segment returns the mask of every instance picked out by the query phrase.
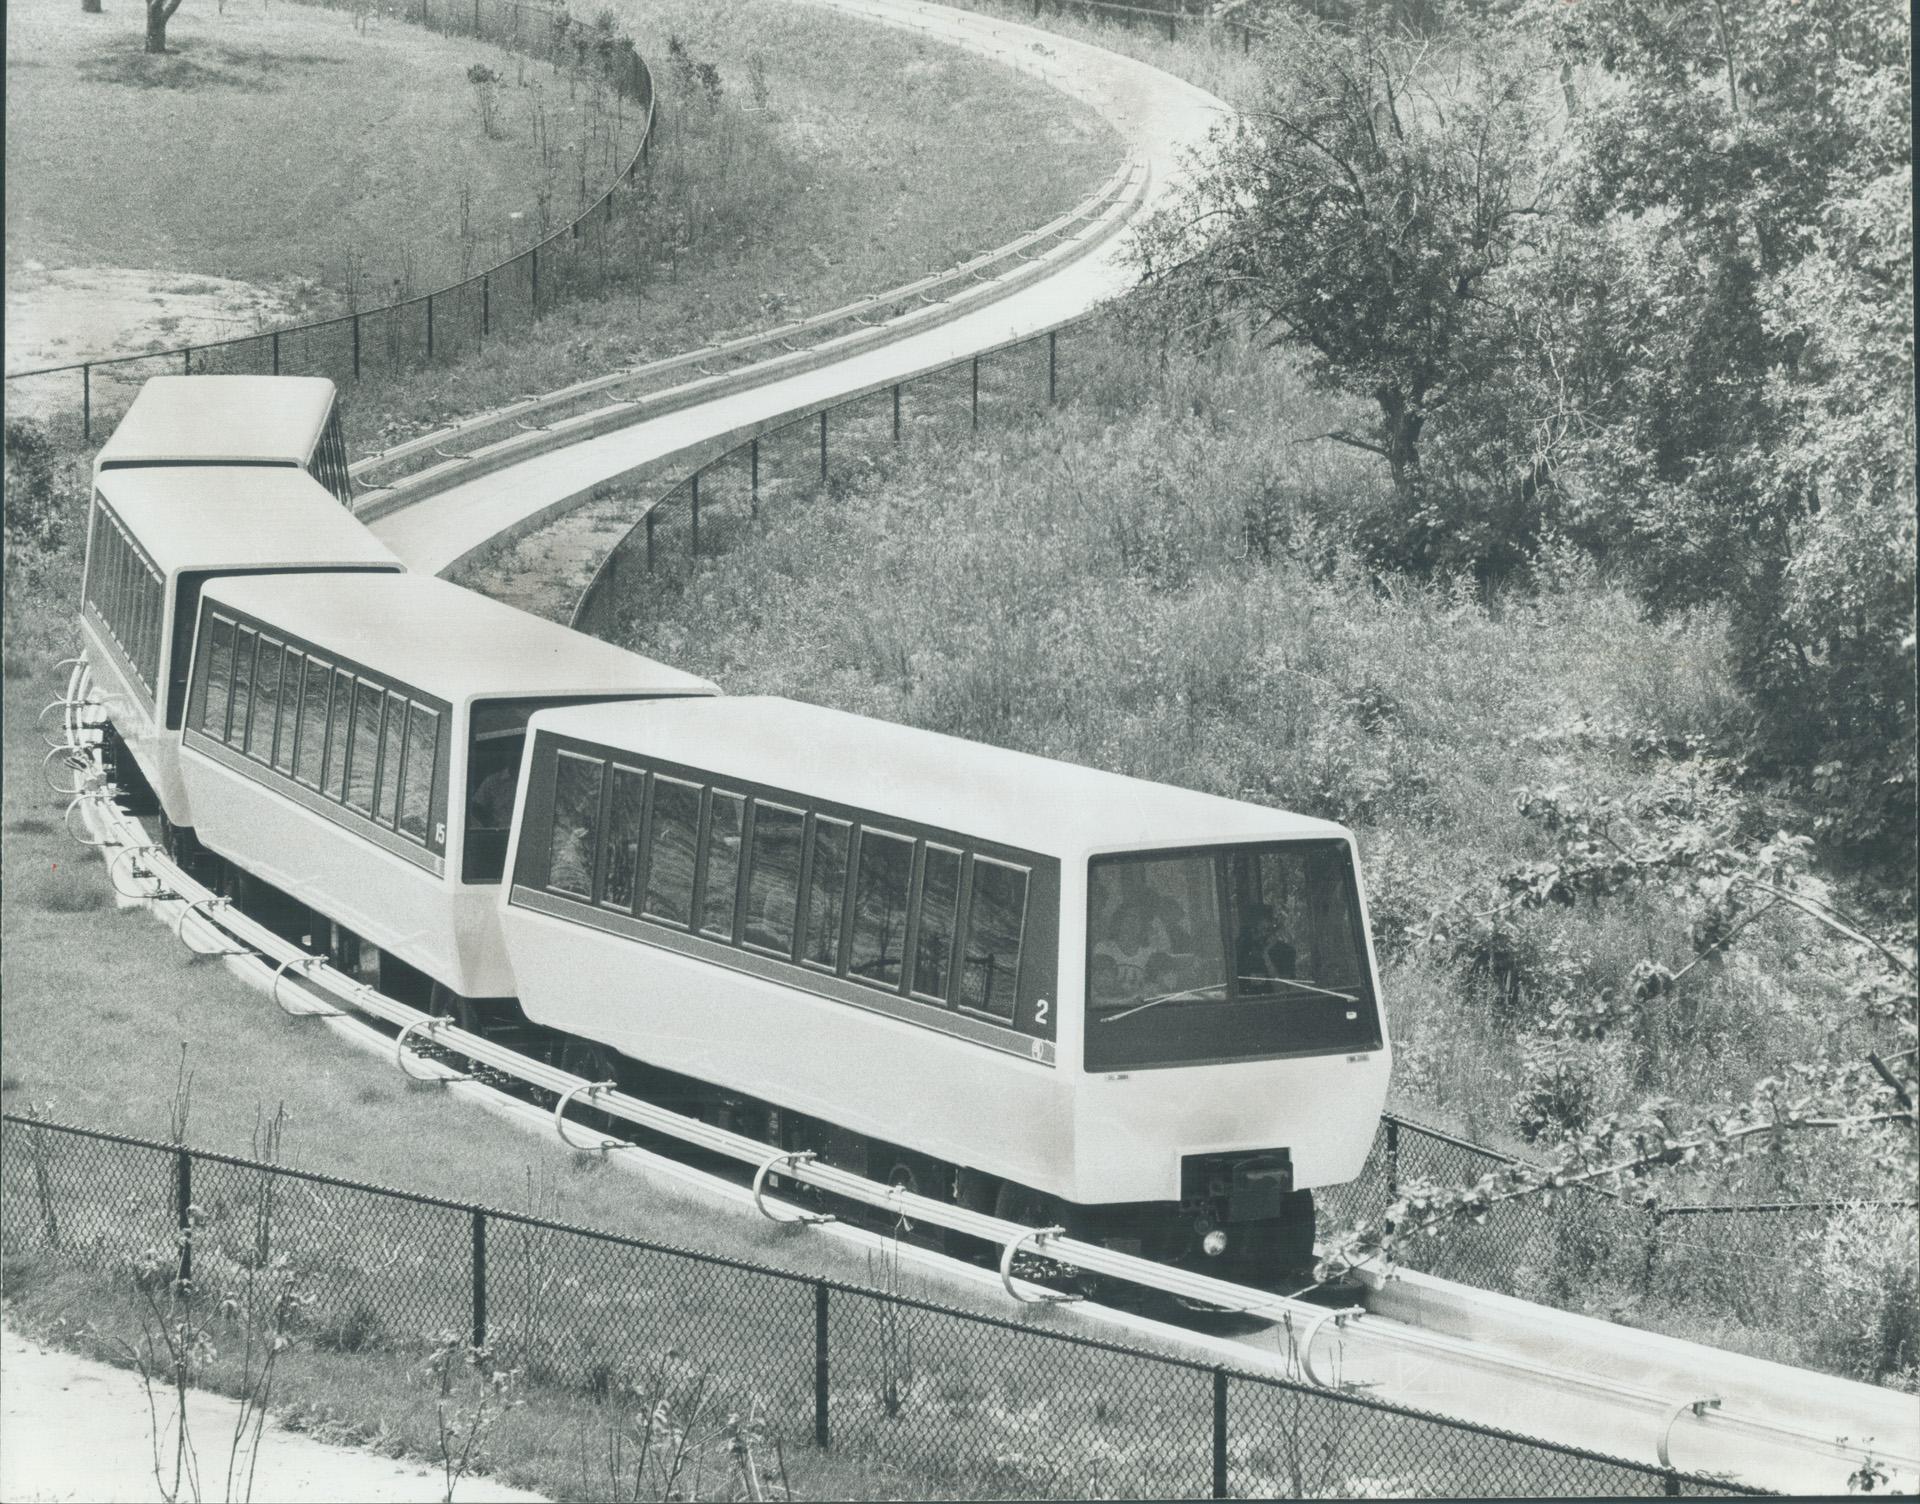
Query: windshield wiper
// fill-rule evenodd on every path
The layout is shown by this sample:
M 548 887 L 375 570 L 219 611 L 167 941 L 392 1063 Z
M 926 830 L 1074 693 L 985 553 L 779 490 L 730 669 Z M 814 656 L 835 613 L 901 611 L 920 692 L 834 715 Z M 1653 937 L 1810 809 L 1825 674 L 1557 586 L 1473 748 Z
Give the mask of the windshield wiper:
M 1309 992 L 1334 998 L 1344 1002 L 1358 1004 L 1360 1000 L 1356 995 L 1320 987 L 1291 978 L 1271 976 L 1241 976 L 1236 979 L 1244 983 L 1252 982 L 1267 984 L 1276 983 L 1301 989 Z
M 1224 991 L 1228 983 L 1220 982 L 1171 992 L 1152 997 L 1130 1007 L 1103 1015 L 1099 1021 L 1104 1024 L 1116 1022 L 1165 1003 L 1193 1000 Z M 1290 978 L 1267 976 L 1240 976 L 1235 979 L 1243 983 L 1278 984 L 1329 997 L 1358 1006 L 1360 1000 L 1356 995 L 1325 988 Z M 1242 993 L 1243 999 L 1259 995 Z
M 1112 1023 L 1169 1002 L 1197 999 L 1211 993 L 1223 991 L 1227 984 L 1222 982 L 1167 993 L 1147 999 L 1129 1008 L 1107 1014 L 1100 1019 L 1101 1023 Z

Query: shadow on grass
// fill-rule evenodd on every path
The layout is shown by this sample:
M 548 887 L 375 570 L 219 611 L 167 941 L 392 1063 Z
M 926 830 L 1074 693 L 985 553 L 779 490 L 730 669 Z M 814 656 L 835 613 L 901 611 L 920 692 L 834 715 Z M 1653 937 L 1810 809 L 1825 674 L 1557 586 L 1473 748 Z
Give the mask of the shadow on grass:
M 87 82 L 111 86 L 181 91 L 218 90 L 246 93 L 265 93 L 280 87 L 280 76 L 302 68 L 337 67 L 350 61 L 345 56 L 308 52 L 275 52 L 264 49 L 244 50 L 218 45 L 201 54 L 201 60 L 178 48 L 163 55 L 151 55 L 117 43 L 114 48 L 82 60 L 77 66 L 78 75 Z

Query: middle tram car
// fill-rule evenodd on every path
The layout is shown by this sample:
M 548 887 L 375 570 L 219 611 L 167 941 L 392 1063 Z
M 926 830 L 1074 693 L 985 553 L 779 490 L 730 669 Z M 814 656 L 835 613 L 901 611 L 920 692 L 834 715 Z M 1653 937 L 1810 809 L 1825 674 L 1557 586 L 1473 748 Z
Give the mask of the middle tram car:
M 709 683 L 427 575 L 326 574 L 213 580 L 203 588 L 179 757 L 200 846 L 269 890 L 254 898 L 284 935 L 325 948 L 336 962 L 404 1001 L 451 1010 L 475 1026 L 510 1012 L 516 988 L 499 936 L 495 905 L 528 718 L 538 709 L 577 702 L 717 693 Z
M 526 1018 L 612 1051 L 604 1062 L 626 1089 L 867 1175 L 1033 1225 L 1053 1223 L 1116 1248 L 1273 1288 L 1312 1264 L 1313 1189 L 1358 1175 L 1386 1100 L 1390 1054 L 1351 835 L 1338 825 L 783 700 L 744 697 L 547 710 L 533 717 L 501 921 Z

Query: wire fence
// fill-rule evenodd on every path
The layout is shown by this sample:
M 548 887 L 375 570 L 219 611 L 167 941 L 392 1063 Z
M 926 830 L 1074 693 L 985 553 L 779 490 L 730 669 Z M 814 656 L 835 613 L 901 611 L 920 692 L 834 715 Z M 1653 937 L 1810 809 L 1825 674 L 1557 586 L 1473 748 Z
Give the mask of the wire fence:
M 587 121 L 580 144 L 576 214 L 527 249 L 446 287 L 340 315 L 233 338 L 10 373 L 5 378 L 10 406 L 46 414 L 55 431 L 69 421 L 83 442 L 125 410 L 144 381 L 155 375 L 213 373 L 327 376 L 339 384 L 472 355 L 492 338 L 523 328 L 560 301 L 596 293 L 637 274 L 625 247 L 645 220 L 656 97 L 651 71 L 628 39 L 574 20 L 565 9 L 511 0 L 398 0 L 398 18 L 444 34 L 473 37 L 551 64 L 585 94 Z M 595 161 L 611 163 L 614 174 L 605 189 L 589 199 L 589 151 Z M 323 8 L 367 12 L 371 0 L 301 0 Z
M 604 637 L 616 631 L 623 605 L 644 588 L 646 578 L 676 556 L 687 563 L 723 549 L 729 537 L 750 525 L 764 501 L 790 497 L 847 478 L 872 464 L 884 450 L 905 440 L 976 432 L 987 423 L 1003 425 L 1031 417 L 1071 395 L 1061 359 L 1061 344 L 1089 327 L 1083 322 L 1015 341 L 915 377 L 867 390 L 814 410 L 782 419 L 707 462 L 663 492 L 643 499 L 639 518 L 613 546 L 577 600 L 570 624 Z
M 452 1332 L 542 1385 L 596 1397 L 679 1368 L 753 1413 L 801 1460 L 810 1446 L 900 1472 L 929 1492 L 1000 1498 L 1347 1496 L 1703 1496 L 1754 1491 L 1269 1375 L 964 1312 L 929 1301 L 660 1245 L 529 1216 L 8 1114 L 0 1138 L 0 1243 L 10 1258 L 50 1261 L 130 1285 L 143 1268 L 186 1279 L 193 1298 L 216 1303 L 252 1270 L 274 1267 L 301 1289 L 299 1340 L 330 1350 L 421 1361 Z

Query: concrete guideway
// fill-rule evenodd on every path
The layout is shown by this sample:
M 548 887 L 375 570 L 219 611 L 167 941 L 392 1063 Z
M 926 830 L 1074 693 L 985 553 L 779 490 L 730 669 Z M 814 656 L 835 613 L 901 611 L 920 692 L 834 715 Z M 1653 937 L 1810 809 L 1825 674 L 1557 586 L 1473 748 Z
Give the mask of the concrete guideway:
M 939 324 L 837 362 L 779 377 L 763 362 L 714 381 L 715 400 L 665 413 L 454 485 L 371 522 L 374 532 L 416 570 L 443 574 L 474 550 L 546 519 L 633 471 L 727 441 L 740 442 L 787 419 L 844 398 L 954 363 L 986 349 L 1059 326 L 1125 291 L 1132 281 L 1122 232 L 1056 270 Z M 908 28 L 1036 75 L 1105 115 L 1146 165 L 1146 190 L 1128 206 L 1128 223 L 1155 208 L 1184 177 L 1190 155 L 1229 112 L 1224 101 L 1147 64 L 1020 23 L 916 0 L 798 0 L 891 26 Z

